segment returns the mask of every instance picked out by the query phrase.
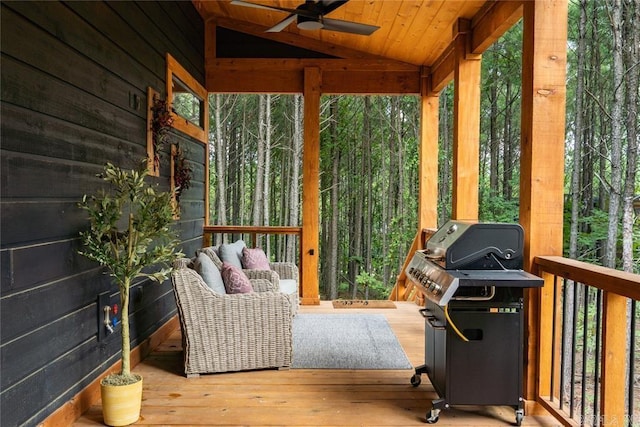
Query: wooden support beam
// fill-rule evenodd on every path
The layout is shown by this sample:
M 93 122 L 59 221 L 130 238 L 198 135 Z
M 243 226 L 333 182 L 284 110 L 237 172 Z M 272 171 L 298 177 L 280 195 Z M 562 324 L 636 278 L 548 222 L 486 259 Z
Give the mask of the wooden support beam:
M 301 93 L 304 89 L 304 69 L 309 68 L 319 68 L 322 72 L 322 93 L 363 94 L 420 94 L 420 67 L 391 60 L 369 59 L 216 59 L 207 61 L 206 79 L 208 91 L 218 93 Z
M 455 42 L 454 94 L 453 165 L 452 219 L 459 219 L 474 220 L 478 218 L 479 156 L 481 62 L 478 55 L 469 55 L 468 50 L 468 35 L 464 33 L 458 33 Z M 459 24 L 456 28 L 460 28 Z
M 320 152 L 320 114 L 321 70 L 316 67 L 310 67 L 304 69 L 304 132 L 302 210 L 301 265 L 301 291 L 300 300 L 302 304 L 311 305 L 316 305 L 320 304 L 319 293 L 319 279 L 318 275 L 319 261 L 319 245 L 320 179 L 319 174 Z
M 522 0 L 503 0 L 488 3 L 488 8 L 481 11 L 472 19 L 472 34 L 470 42 L 470 52 L 478 54 L 482 53 L 502 36 L 507 31 L 521 19 L 523 13 Z
M 533 2 L 524 2 L 524 22 L 522 96 L 520 190 L 520 222 L 525 231 L 524 260 L 524 270 L 531 271 L 534 257 L 538 255 L 562 255 L 564 161 L 565 102 L 566 90 L 565 84 L 566 62 L 567 20 L 568 6 L 566 0 L 537 0 Z M 538 370 L 537 347 L 540 331 L 540 289 L 526 291 L 525 313 L 528 333 L 526 347 L 524 389 L 525 399 L 534 400 L 537 394 Z
M 421 82 L 421 120 L 420 125 L 421 139 L 419 151 L 419 178 L 418 231 L 427 228 L 437 228 L 438 176 L 438 149 L 439 127 L 439 97 L 430 94 L 430 73 L 425 68 Z

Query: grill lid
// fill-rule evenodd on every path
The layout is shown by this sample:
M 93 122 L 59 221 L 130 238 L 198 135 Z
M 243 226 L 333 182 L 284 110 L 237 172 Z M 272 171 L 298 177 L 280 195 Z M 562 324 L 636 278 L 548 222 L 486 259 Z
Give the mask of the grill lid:
M 453 220 L 448 222 L 427 240 L 425 254 L 428 259 L 445 269 L 494 270 L 507 269 L 522 269 L 523 261 L 524 232 L 520 224 L 500 223 L 483 223 L 475 221 L 467 221 Z

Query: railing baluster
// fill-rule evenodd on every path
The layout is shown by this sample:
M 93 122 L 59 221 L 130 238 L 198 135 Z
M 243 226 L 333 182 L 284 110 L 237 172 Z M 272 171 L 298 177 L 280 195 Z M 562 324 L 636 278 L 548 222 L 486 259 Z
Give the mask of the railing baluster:
M 602 290 L 598 289 L 597 291 L 596 310 L 596 333 L 595 338 L 596 338 L 594 354 L 595 359 L 594 374 L 594 394 L 593 413 L 593 417 L 598 420 L 598 425 L 600 420 L 598 415 L 600 411 L 599 408 L 599 395 L 600 389 L 599 384 L 601 360 L 601 343 L 602 321 Z
M 631 426 L 636 426 L 634 417 L 635 413 L 634 409 L 634 394 L 635 372 L 636 339 L 636 325 L 637 301 L 631 301 L 630 330 L 630 336 L 629 338 L 630 342 L 628 384 L 628 407 L 627 412 L 629 416 L 628 425 Z
M 572 281 L 573 295 L 573 304 L 571 340 L 571 352 L 570 357 L 571 361 L 570 370 L 570 417 L 574 419 L 575 413 L 575 369 L 576 361 L 577 331 L 578 309 L 578 283 Z
M 561 341 L 560 372 L 560 381 L 559 400 L 559 404 L 560 410 L 563 410 L 564 406 L 565 384 L 566 380 L 565 375 L 565 368 L 567 332 L 566 311 L 567 313 L 567 296 L 568 292 L 567 287 L 567 281 L 565 280 L 563 284 L 563 292 L 562 311 L 563 315 L 562 330 L 561 329 L 562 337 Z
M 583 328 L 582 371 L 581 398 L 581 423 L 584 424 L 586 419 L 586 410 L 587 378 L 588 356 L 588 328 L 589 324 L 588 320 L 589 298 L 589 294 L 588 289 L 585 285 L 581 285 L 583 290 Z
M 552 403 L 554 401 L 555 379 L 555 375 L 556 359 L 555 361 L 556 350 L 555 346 L 557 333 L 557 325 L 558 295 L 558 277 L 554 275 L 553 282 L 553 309 L 552 330 L 551 335 L 552 339 L 551 356 L 551 367 L 550 372 L 551 376 L 550 381 L 550 394 L 549 398 Z

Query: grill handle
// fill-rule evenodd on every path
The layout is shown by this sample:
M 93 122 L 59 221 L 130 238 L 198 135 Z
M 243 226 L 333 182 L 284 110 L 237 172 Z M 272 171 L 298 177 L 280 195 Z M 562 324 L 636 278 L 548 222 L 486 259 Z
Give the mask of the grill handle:
M 420 309 L 419 312 L 429 325 L 432 328 L 438 330 L 444 330 L 447 328 L 443 325 L 439 323 L 436 317 L 430 314 L 430 310 L 425 308 L 424 309 Z

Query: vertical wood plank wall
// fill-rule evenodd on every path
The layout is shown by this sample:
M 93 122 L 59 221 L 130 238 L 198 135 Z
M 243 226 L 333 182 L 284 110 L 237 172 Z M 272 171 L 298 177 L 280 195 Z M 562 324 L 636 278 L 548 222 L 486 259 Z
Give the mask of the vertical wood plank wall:
M 170 52 L 199 82 L 204 82 L 204 35 L 200 17 L 190 2 L 46 2 L 3 2 L 0 7 L 2 64 L 1 87 L 1 225 L 0 368 L 0 426 L 36 425 L 87 385 L 118 359 L 119 335 L 98 341 L 98 293 L 109 292 L 112 304 L 118 302 L 117 289 L 96 265 L 77 254 L 79 247 L 78 232 L 87 226 L 85 214 L 76 207 L 83 194 L 95 192 L 103 183 L 96 177 L 106 161 L 133 168 L 146 154 L 146 91 L 149 86 L 165 95 L 165 53 Z M 192 185 L 181 197 L 181 219 L 178 226 L 187 254 L 201 245 L 204 218 L 204 144 L 174 133 L 173 141 L 182 144 L 194 173 Z M 132 344 L 136 346 L 176 314 L 175 302 L 170 282 L 159 284 L 142 281 L 132 288 Z M 161 155 L 160 177 L 149 178 L 166 190 L 169 186 L 169 158 L 166 152 Z

